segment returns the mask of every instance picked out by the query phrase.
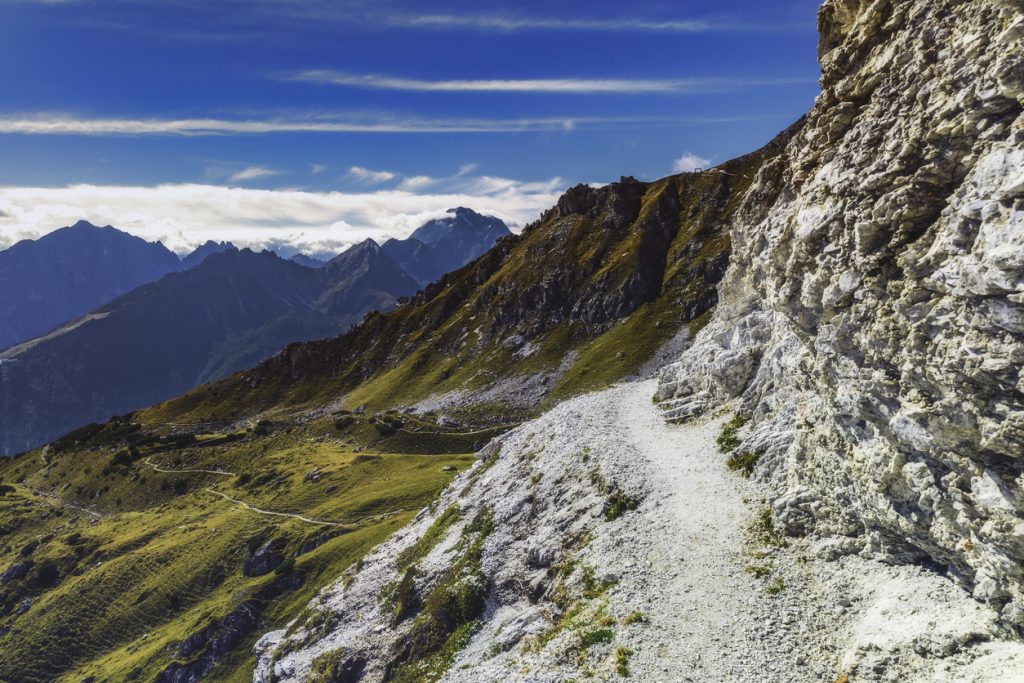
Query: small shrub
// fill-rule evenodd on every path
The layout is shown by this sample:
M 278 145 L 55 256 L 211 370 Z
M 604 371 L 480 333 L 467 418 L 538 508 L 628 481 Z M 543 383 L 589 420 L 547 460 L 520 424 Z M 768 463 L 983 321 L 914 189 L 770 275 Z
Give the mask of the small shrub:
M 356 419 L 350 415 L 346 415 L 336 419 L 334 422 L 334 426 L 335 430 L 339 431 L 343 431 L 353 424 Z
M 777 577 L 767 584 L 765 588 L 765 592 L 771 595 L 776 595 L 782 592 L 786 587 L 785 582 L 781 578 Z
M 0 484 L 0 496 L 6 496 L 7 494 L 15 492 L 15 487 L 10 485 L 4 484 Z

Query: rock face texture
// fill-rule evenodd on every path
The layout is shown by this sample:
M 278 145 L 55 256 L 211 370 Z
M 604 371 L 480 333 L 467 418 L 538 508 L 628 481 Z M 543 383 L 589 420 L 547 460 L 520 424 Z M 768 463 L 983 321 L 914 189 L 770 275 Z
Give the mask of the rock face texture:
M 783 154 L 764 166 L 732 222 L 732 259 L 713 320 L 679 362 L 663 371 L 658 396 L 669 418 L 683 421 L 736 399 L 737 411 L 752 420 L 742 449 L 758 455 L 757 474 L 775 486 L 775 512 L 791 533 L 831 535 L 835 551 L 902 561 L 924 561 L 956 578 L 1001 614 L 1007 629 L 1024 629 L 1024 290 L 1024 2 L 1016 0 L 830 0 L 820 9 L 822 92 L 803 129 Z

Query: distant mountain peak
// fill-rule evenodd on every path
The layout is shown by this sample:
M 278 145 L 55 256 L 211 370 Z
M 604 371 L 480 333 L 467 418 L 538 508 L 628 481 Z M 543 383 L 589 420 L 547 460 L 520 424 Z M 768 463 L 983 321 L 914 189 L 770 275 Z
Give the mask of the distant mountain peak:
M 83 219 L 78 221 L 70 227 L 71 229 L 82 230 L 91 230 L 100 229 L 100 227 L 88 221 Z M 108 225 L 104 228 L 111 228 L 113 227 Z
M 426 244 L 431 244 L 448 238 L 456 234 L 478 236 L 482 239 L 492 241 L 511 233 L 506 224 L 499 218 L 478 213 L 474 210 L 466 207 L 455 207 L 447 211 L 447 216 L 429 221 L 412 233 L 411 237 Z
M 182 270 L 187 270 L 198 266 L 211 256 L 221 253 L 231 251 L 237 251 L 237 247 L 230 242 L 225 241 L 217 242 L 213 240 L 208 240 L 193 251 L 181 259 L 181 266 Z
M 350 248 L 354 251 L 358 250 L 361 251 L 380 252 L 381 248 L 377 242 L 371 238 L 368 238 Z

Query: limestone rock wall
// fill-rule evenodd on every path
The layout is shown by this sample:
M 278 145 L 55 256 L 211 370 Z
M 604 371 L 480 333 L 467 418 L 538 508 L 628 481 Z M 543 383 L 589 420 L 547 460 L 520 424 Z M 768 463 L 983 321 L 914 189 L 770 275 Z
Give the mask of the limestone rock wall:
M 669 418 L 683 420 L 735 400 L 738 411 L 752 418 L 743 448 L 761 454 L 758 476 L 775 483 L 775 510 L 792 532 L 821 534 L 839 552 L 860 552 L 897 561 L 926 561 L 962 580 L 978 598 L 999 608 L 1008 627 L 1024 628 L 1024 305 L 1024 2 L 1017 0 L 828 0 L 819 12 L 823 90 L 802 131 L 779 158 L 764 167 L 733 223 L 733 257 L 714 319 L 680 361 L 662 372 L 659 396 Z M 779 199 L 765 203 L 781 185 Z

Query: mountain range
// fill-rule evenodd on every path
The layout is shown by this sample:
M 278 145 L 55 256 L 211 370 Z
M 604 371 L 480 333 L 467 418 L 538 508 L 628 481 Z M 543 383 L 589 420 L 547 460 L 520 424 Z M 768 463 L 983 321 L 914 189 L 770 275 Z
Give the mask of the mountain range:
M 262 361 L 290 343 L 337 335 L 361 320 L 368 311 L 391 309 L 402 298 L 415 294 L 421 284 L 372 240 L 363 241 L 316 269 L 268 253 L 239 250 L 226 243 L 207 242 L 158 281 L 142 285 L 41 336 L 17 344 L 0 353 L 5 379 L 0 446 L 8 454 L 43 443 L 86 423 L 154 403 Z M 431 222 L 431 246 L 446 253 L 446 263 L 462 265 L 493 244 L 500 234 L 511 234 L 503 223 L 460 208 L 447 219 Z M 78 225 L 70 229 L 77 239 L 93 234 L 134 245 L 137 240 L 112 229 Z M 409 246 L 419 250 L 425 244 L 412 238 L 389 241 L 397 251 Z M 163 264 L 174 267 L 177 258 L 168 252 Z M 154 253 L 166 251 L 159 245 L 146 245 Z
M 181 258 L 158 242 L 149 242 L 109 226 L 98 227 L 86 221 L 80 221 L 73 225 L 56 230 L 36 240 L 23 240 L 0 253 L 0 350 L 42 335 L 141 285 L 157 280 L 167 274 L 192 269 L 212 254 L 235 248 L 230 243 L 209 241 Z

